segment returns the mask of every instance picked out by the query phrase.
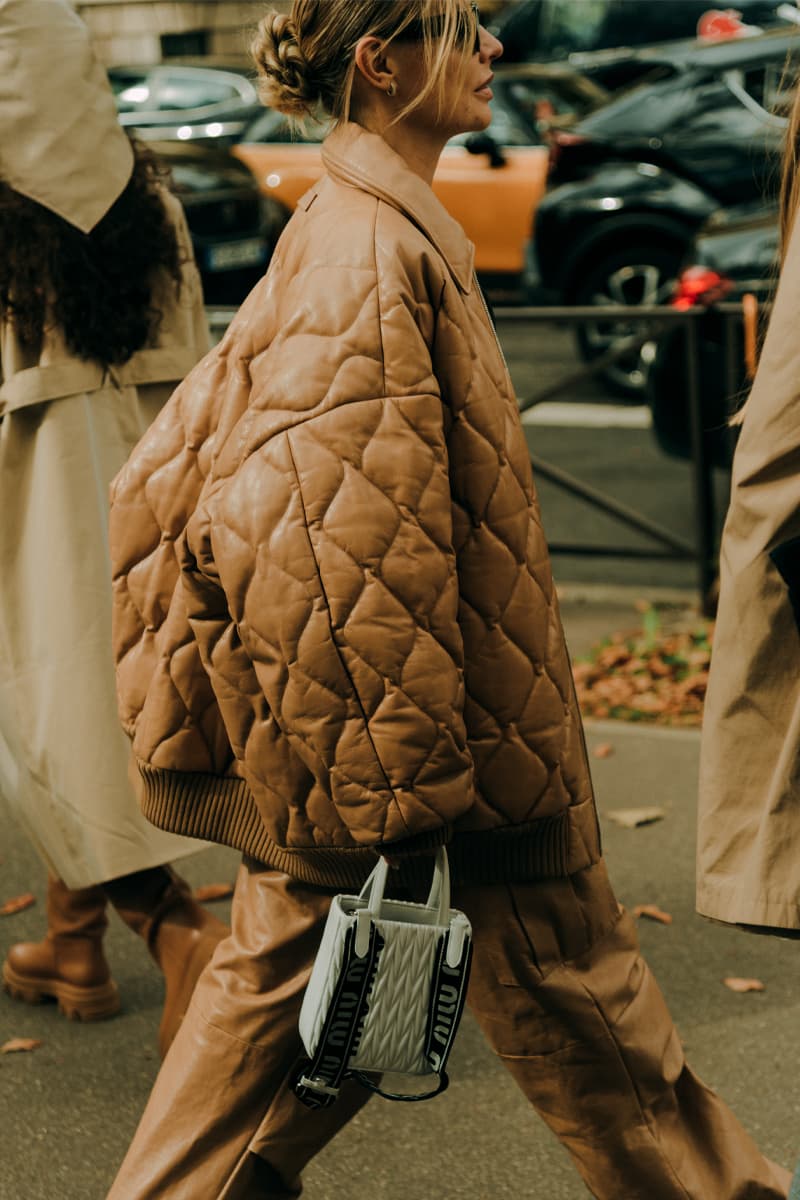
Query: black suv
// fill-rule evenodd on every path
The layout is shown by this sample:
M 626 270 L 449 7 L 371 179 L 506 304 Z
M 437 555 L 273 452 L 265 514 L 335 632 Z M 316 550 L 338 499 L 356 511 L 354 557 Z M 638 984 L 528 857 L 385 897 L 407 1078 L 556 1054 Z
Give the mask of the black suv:
M 552 132 L 550 187 L 537 210 L 525 279 L 529 298 L 534 302 L 601 305 L 657 303 L 669 298 L 677 271 L 694 234 L 715 210 L 773 196 L 777 186 L 781 146 L 800 57 L 800 30 L 795 28 L 705 46 L 693 40 L 636 52 L 637 63 L 649 67 L 643 79 L 567 131 Z M 602 353 L 622 333 L 620 326 L 598 321 L 580 329 L 579 347 L 586 359 Z M 606 380 L 618 393 L 640 395 L 645 378 L 636 358 L 608 369 Z
M 503 62 L 510 63 L 532 61 L 539 62 L 561 60 L 573 55 L 609 48 L 640 46 L 695 36 L 699 20 L 711 9 L 726 9 L 730 5 L 709 0 L 520 0 L 507 6 L 489 28 L 504 44 Z M 780 0 L 735 0 L 733 7 L 746 24 L 764 27 L 780 23 Z

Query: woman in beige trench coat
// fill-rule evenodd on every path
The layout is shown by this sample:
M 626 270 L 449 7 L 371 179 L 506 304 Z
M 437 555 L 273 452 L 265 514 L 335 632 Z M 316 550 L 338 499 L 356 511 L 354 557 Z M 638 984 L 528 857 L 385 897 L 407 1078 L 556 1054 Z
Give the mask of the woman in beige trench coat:
M 721 547 L 721 589 L 702 741 L 699 811 L 697 906 L 700 913 L 713 919 L 786 936 L 800 936 L 800 640 L 795 612 L 800 582 L 800 350 L 797 327 L 800 308 L 800 227 L 795 220 L 800 200 L 797 171 L 800 93 L 789 125 L 782 202 L 783 259 L 779 285 L 754 385 L 745 407 L 734 462 L 731 501 Z
M 117 723 L 110 629 L 110 570 L 107 540 L 109 483 L 172 390 L 208 347 L 201 289 L 181 205 L 161 186 L 149 156 L 136 153 L 120 128 L 105 72 L 92 56 L 86 29 L 67 5 L 55 0 L 1 0 L 0 5 L 0 598 L 0 790 L 50 868 L 47 937 L 43 943 L 13 945 L 2 968 L 5 986 L 14 996 L 31 1001 L 53 995 L 67 1014 L 88 1019 L 112 1014 L 120 1005 L 102 953 L 106 895 L 95 885 L 108 884 L 108 895 L 129 925 L 144 936 L 168 980 L 168 1028 L 161 1028 L 164 1046 L 187 999 L 185 992 L 225 929 L 193 901 L 185 884 L 164 864 L 197 850 L 197 843 L 158 831 L 142 817 L 128 779 L 128 745 Z M 92 282 L 76 278 L 85 260 Z M 151 248 L 137 245 L 136 237 L 155 238 Z M 198 962 L 184 979 L 189 957 Z

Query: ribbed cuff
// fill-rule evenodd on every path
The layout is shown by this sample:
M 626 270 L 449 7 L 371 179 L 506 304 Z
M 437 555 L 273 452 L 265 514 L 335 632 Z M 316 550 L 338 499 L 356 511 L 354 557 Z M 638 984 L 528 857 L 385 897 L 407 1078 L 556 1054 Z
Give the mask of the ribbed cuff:
M 402 886 L 414 887 L 430 883 L 430 856 L 440 844 L 447 844 L 453 886 L 486 885 L 563 877 L 583 869 L 600 859 L 600 846 L 594 802 L 590 797 L 558 814 L 522 825 L 466 833 L 454 832 L 450 825 L 410 838 L 373 848 L 341 847 L 283 848 L 271 840 L 247 782 L 240 777 L 162 770 L 140 761 L 138 767 L 141 777 L 140 803 L 145 816 L 155 825 L 171 832 L 228 845 L 276 870 L 280 870 L 312 886 L 359 891 L 382 851 L 402 858 L 397 877 Z

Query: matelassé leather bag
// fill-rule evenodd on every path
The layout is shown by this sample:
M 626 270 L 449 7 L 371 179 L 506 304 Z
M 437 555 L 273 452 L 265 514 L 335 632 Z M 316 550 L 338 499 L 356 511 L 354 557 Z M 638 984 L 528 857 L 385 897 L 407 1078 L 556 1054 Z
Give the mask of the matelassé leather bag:
M 351 1077 L 390 1100 L 423 1100 L 439 1094 L 449 1085 L 445 1067 L 463 1010 L 471 958 L 471 926 L 464 913 L 450 908 L 449 866 L 445 848 L 437 850 L 431 889 L 426 904 L 384 899 L 389 864 L 381 858 L 358 896 L 336 895 L 333 900 L 301 1010 L 299 1029 L 308 1058 L 296 1074 L 293 1087 L 300 1101 L 315 1109 L 334 1103 L 343 1079 Z M 388 1073 L 439 1079 L 434 1089 L 419 1095 L 382 1091 L 379 1081 L 369 1077 Z

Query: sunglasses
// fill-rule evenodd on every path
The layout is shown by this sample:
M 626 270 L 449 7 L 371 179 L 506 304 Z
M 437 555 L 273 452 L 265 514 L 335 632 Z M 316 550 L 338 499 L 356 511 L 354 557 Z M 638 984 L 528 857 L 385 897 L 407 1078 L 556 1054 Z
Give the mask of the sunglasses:
M 480 53 L 480 26 L 481 20 L 478 3 L 473 3 L 459 12 L 458 21 L 459 28 L 458 40 L 465 45 L 472 44 L 473 53 Z M 444 14 L 432 14 L 428 20 L 415 19 L 403 28 L 402 32 L 397 36 L 397 40 L 422 40 L 427 30 L 433 39 L 443 36 L 445 25 Z

